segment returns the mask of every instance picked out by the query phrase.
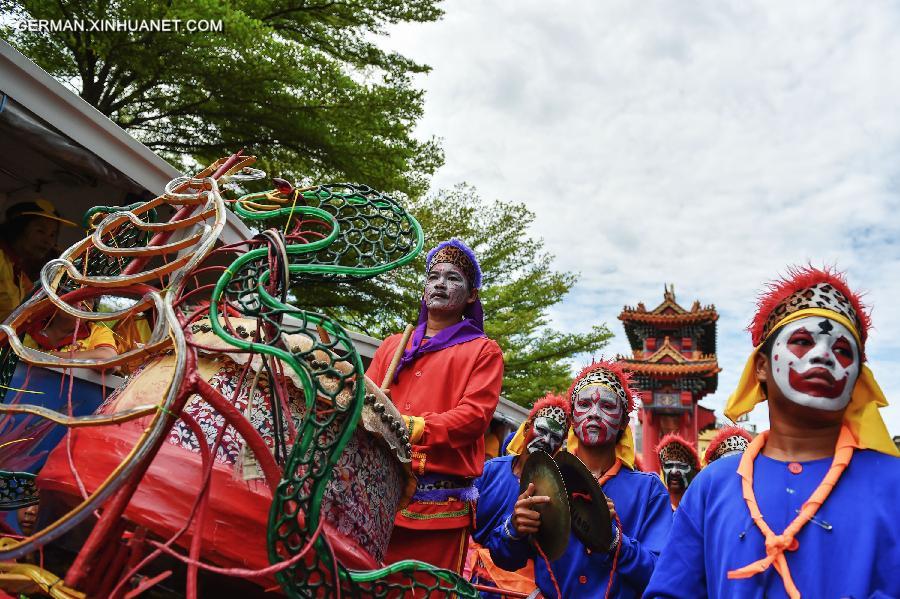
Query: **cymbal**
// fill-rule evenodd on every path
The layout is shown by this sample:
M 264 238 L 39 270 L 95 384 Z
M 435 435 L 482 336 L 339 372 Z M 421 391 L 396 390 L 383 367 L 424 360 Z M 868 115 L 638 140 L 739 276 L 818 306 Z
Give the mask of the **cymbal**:
M 550 503 L 536 504 L 533 509 L 541 514 L 541 526 L 533 537 L 549 560 L 555 560 L 562 556 L 568 544 L 571 527 L 571 521 L 568 497 L 564 483 L 557 465 L 551 456 L 545 452 L 539 450 L 530 454 L 522 472 L 520 483 L 520 493 L 526 489 L 529 483 L 533 483 L 536 489 L 534 495 L 550 496 Z
M 612 542 L 611 516 L 605 496 L 599 483 L 590 471 L 578 457 L 565 451 L 559 451 L 555 458 L 567 490 L 571 515 L 572 532 L 591 551 L 607 551 Z

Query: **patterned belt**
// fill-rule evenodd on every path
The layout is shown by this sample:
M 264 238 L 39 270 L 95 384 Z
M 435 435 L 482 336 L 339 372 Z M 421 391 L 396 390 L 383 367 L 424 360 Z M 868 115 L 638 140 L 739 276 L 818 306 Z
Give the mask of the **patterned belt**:
M 441 475 L 426 475 L 418 477 L 417 486 L 417 492 L 424 491 L 429 491 L 441 489 L 458 489 L 470 487 L 472 483 L 471 479 Z
M 413 501 L 443 501 L 453 498 L 465 501 L 475 501 L 478 496 L 478 491 L 472 483 L 472 479 L 442 475 L 426 474 L 418 478 L 416 491 L 413 497 Z

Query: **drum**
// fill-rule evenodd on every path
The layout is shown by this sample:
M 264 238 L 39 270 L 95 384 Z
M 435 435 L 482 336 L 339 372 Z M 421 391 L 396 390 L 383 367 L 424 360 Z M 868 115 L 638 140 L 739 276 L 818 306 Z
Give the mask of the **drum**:
M 339 561 L 353 569 L 374 569 L 382 563 L 392 531 L 396 511 L 407 502 L 415 488 L 405 441 L 399 433 L 400 413 L 374 383 L 366 379 L 367 393 L 376 399 L 365 404 L 360 421 L 335 465 L 322 502 L 325 531 Z M 268 564 L 266 537 L 272 495 L 253 456 L 236 430 L 228 425 L 221 436 L 212 473 L 210 502 L 203 530 L 203 558 L 227 567 L 263 568 Z M 179 419 L 145 475 L 125 513 L 126 518 L 165 539 L 184 525 L 200 488 L 201 461 L 200 446 L 191 429 Z M 222 351 L 232 349 L 200 322 L 193 333 L 194 341 L 204 349 L 198 352 L 197 372 L 246 416 L 271 450 L 276 438 L 270 406 L 274 396 L 258 355 L 245 367 L 251 355 Z M 121 425 L 71 430 L 73 457 L 85 486 L 91 492 L 130 451 L 148 421 L 148 417 Z M 100 413 L 115 413 L 135 406 L 159 403 L 176 366 L 172 355 L 160 356 L 136 372 L 100 407 Z M 68 495 L 73 499 L 81 499 L 64 451 L 52 452 L 38 482 L 43 492 Z M 225 419 L 199 397 L 193 395 L 184 409 L 199 423 L 210 448 L 214 444 Z M 290 419 L 288 430 L 300 430 L 306 409 L 302 388 L 292 371 L 285 363 L 283 386 L 287 391 Z M 232 318 L 230 322 L 255 333 L 255 320 Z M 344 391 L 335 398 L 340 403 L 351 399 Z M 295 344 L 309 341 L 302 336 L 287 341 Z M 187 548 L 190 540 L 186 534 L 178 543 Z M 339 432 L 326 429 L 326 435 Z
M 372 402 L 364 406 L 360 424 L 342 453 L 334 469 L 323 499 L 323 514 L 334 530 L 358 544 L 378 562 L 382 563 L 393 529 L 395 512 L 407 504 L 415 490 L 415 480 L 410 473 L 408 456 L 405 463 L 398 459 L 398 453 L 386 439 L 397 439 L 396 434 L 385 429 L 380 413 L 374 411 Z M 377 403 L 385 406 L 385 413 L 395 412 L 398 420 L 400 416 L 393 404 L 373 382 L 366 378 L 367 391 L 375 397 Z

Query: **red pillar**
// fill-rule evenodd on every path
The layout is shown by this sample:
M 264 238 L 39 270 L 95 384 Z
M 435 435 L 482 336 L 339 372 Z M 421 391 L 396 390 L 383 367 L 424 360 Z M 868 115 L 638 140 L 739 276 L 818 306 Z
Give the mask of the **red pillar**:
M 647 410 L 643 410 L 643 435 L 642 450 L 643 464 L 646 471 L 651 472 L 658 472 L 660 468 L 658 457 L 656 451 L 656 446 L 659 441 L 659 429 L 655 414 L 651 411 Z
M 699 412 L 698 404 L 695 402 L 692 408 L 692 435 L 690 438 L 694 446 L 694 448 L 699 450 L 699 417 L 698 410 Z
M 694 436 L 692 433 L 694 426 L 693 418 L 691 412 L 684 412 L 681 416 L 681 420 L 678 434 L 683 438 L 689 442 L 691 442 Z

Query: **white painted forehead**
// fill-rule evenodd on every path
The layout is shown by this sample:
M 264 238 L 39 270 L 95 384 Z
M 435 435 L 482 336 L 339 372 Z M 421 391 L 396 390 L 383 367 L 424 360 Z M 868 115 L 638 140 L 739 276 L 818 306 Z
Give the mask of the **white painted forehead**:
M 825 320 L 831 328 L 828 331 L 835 340 L 843 336 L 857 349 L 857 344 L 853 333 L 846 327 L 836 320 L 830 318 L 819 316 L 807 316 L 784 326 L 779 332 L 776 338 L 776 342 L 785 342 L 787 336 L 800 329 L 805 329 L 811 334 L 815 335 L 824 332 L 821 323 Z
M 579 390 L 578 395 L 579 398 L 593 398 L 594 396 L 599 394 L 601 399 L 614 399 L 618 401 L 620 398 L 617 393 L 608 386 L 601 383 L 591 383 Z

